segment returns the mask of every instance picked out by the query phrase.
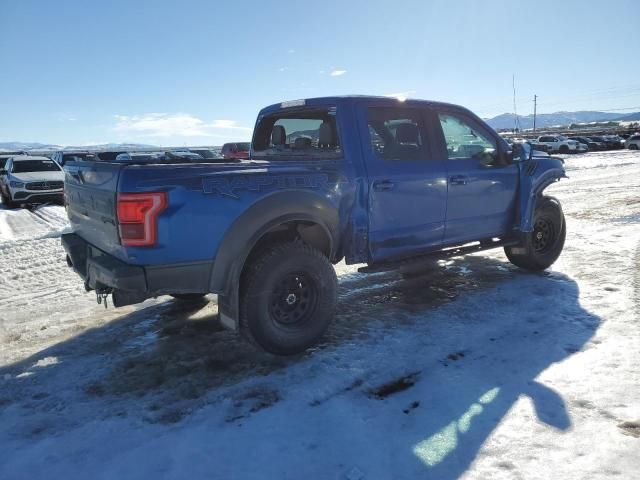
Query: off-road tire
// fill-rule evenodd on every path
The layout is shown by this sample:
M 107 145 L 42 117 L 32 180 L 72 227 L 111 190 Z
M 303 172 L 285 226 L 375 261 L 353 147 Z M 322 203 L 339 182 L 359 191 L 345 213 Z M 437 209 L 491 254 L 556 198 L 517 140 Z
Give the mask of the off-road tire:
M 267 246 L 253 257 L 242 276 L 240 298 L 240 330 L 243 335 L 268 352 L 279 355 L 292 355 L 300 353 L 317 343 L 326 331 L 334 316 L 337 299 L 337 279 L 332 264 L 321 252 L 299 241 L 294 241 Z
M 511 263 L 526 270 L 539 271 L 546 269 L 556 261 L 562 251 L 566 236 L 566 222 L 560 204 L 554 199 L 547 197 L 541 197 L 537 203 L 533 218 L 534 231 L 524 234 L 523 243 L 515 246 L 504 247 L 505 254 Z

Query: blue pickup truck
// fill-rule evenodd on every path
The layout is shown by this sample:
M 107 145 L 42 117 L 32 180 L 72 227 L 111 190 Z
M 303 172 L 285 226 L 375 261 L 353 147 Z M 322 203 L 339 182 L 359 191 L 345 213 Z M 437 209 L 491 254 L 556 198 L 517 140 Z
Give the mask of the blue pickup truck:
M 84 161 L 65 164 L 65 201 L 73 232 L 62 237 L 69 265 L 82 277 L 88 290 L 95 290 L 100 300 L 110 294 L 116 307 L 167 294 L 183 300 L 197 299 L 209 293 L 217 293 L 221 323 L 240 332 L 269 352 L 286 355 L 298 353 L 317 342 L 332 321 L 336 304 L 337 278 L 332 265 L 343 260 L 348 264 L 367 264 L 359 270 L 367 272 L 381 271 L 502 246 L 511 263 L 533 271 L 547 268 L 560 256 L 567 230 L 559 201 L 542 193 L 546 187 L 566 175 L 562 160 L 528 151 L 528 145 L 510 145 L 468 109 L 446 103 L 359 96 L 317 98 L 286 102 L 264 108 L 256 119 L 249 160 L 226 163 L 160 162 L 136 161 L 124 162 Z

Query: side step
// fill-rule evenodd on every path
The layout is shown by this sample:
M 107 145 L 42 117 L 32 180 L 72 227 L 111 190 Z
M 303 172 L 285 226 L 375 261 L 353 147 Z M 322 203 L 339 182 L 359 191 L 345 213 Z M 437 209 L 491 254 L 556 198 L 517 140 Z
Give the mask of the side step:
M 388 271 L 397 269 L 404 266 L 410 266 L 415 267 L 422 263 L 433 262 L 431 261 L 436 260 L 465 255 L 476 252 L 500 247 L 517 245 L 520 241 L 512 239 L 505 240 L 500 239 L 496 240 L 488 240 L 474 243 L 474 244 L 448 248 L 430 253 L 396 260 L 391 260 L 358 268 L 358 272 L 363 273 L 375 273 Z

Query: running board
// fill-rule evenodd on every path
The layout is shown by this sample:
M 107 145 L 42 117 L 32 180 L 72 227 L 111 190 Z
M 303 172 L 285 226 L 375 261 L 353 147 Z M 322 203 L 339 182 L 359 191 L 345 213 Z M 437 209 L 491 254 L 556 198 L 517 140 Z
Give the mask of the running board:
M 491 240 L 479 242 L 473 245 L 454 247 L 422 255 L 395 260 L 382 262 L 365 266 L 358 269 L 359 273 L 375 273 L 393 270 L 405 266 L 415 267 L 424 262 L 425 263 L 447 258 L 461 256 L 498 247 L 511 246 L 519 244 L 518 240 L 509 239 L 511 240 Z

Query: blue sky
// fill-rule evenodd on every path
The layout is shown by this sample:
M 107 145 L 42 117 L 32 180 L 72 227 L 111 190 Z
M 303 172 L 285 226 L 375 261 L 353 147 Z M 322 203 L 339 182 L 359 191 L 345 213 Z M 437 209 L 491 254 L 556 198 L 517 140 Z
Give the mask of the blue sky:
M 463 104 L 484 117 L 512 111 L 512 74 L 516 79 L 518 113 L 531 114 L 533 93 L 540 95 L 538 112 L 565 110 L 640 110 L 640 63 L 638 59 L 640 4 L 637 0 L 585 1 L 441 1 L 437 0 L 337 1 L 154 1 L 0 0 L 0 141 L 34 141 L 70 145 L 125 141 L 166 145 L 220 144 L 226 140 L 249 139 L 256 113 L 263 106 L 283 100 L 337 94 L 398 94 Z

